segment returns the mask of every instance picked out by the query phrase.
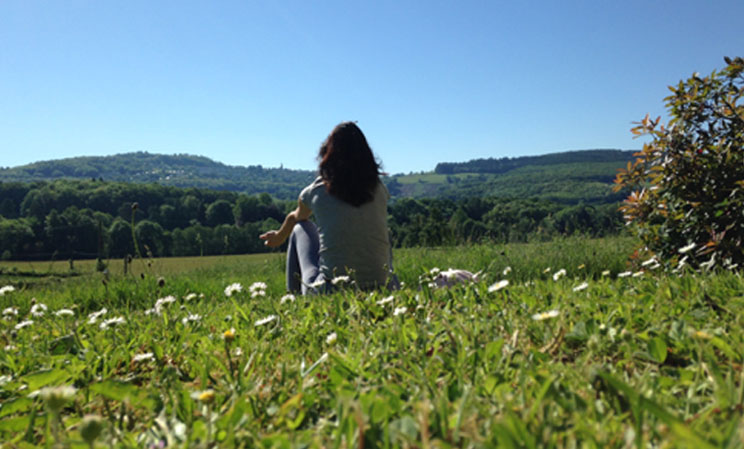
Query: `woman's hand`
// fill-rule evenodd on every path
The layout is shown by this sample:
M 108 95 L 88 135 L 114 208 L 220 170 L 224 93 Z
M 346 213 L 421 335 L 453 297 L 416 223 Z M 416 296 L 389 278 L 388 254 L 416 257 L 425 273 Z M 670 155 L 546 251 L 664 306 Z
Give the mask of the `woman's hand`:
M 273 230 L 265 233 L 259 236 L 260 239 L 263 240 L 265 245 L 272 248 L 280 246 L 285 240 L 279 235 L 278 231 Z

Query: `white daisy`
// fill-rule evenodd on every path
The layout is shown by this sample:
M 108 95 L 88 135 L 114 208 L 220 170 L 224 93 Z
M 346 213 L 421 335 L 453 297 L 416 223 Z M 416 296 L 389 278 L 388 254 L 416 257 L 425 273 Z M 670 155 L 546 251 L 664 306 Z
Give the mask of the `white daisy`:
M 257 327 L 267 324 L 274 321 L 278 318 L 276 315 L 270 315 L 262 319 L 256 321 L 254 324 Z
M 280 300 L 280 304 L 283 304 L 287 302 L 294 302 L 296 299 L 295 295 L 291 294 L 285 294 Z
M 136 362 L 141 362 L 153 360 L 155 359 L 154 355 L 151 351 L 146 353 L 138 354 L 133 357 L 132 360 L 133 362 L 138 363 Z
M 677 250 L 680 254 L 684 254 L 688 252 L 696 247 L 696 245 L 695 243 L 691 243 Z
M 234 293 L 243 291 L 243 286 L 239 283 L 234 283 L 229 285 L 225 288 L 224 293 L 227 297 L 231 297 Z
M 187 316 L 182 319 L 182 324 L 186 325 L 187 324 L 191 322 L 195 323 L 200 321 L 202 317 L 201 315 L 197 314 L 188 314 Z
M 502 275 L 504 276 L 508 275 L 512 270 L 513 269 L 509 266 L 508 266 L 503 270 Z
M 70 309 L 61 309 L 55 312 L 54 311 L 54 315 L 59 316 L 74 316 L 74 311 Z
M 510 281 L 506 280 L 502 280 L 488 287 L 488 292 L 491 293 L 498 291 L 508 286 Z
M 343 275 L 342 276 L 338 276 L 334 277 L 331 281 L 333 285 L 337 285 L 341 283 L 349 283 L 351 280 L 349 276 Z
M 378 303 L 375 304 L 380 305 L 384 305 L 389 303 L 393 301 L 394 300 L 394 296 L 392 295 L 389 296 L 384 298 L 376 302 Z
M 532 319 L 536 321 L 541 321 L 559 316 L 559 311 L 557 310 L 549 310 L 551 311 L 536 314 L 532 315 Z
M 624 272 L 618 273 L 617 277 L 620 278 L 628 277 L 632 275 L 632 272 L 630 271 L 626 271 Z
M 393 315 L 396 316 L 398 316 L 406 313 L 408 309 L 404 306 L 400 307 L 398 307 L 394 309 Z
M 33 305 L 30 311 L 31 315 L 34 317 L 43 317 L 46 311 L 47 311 L 47 306 L 42 303 L 38 303 Z
M 573 288 L 573 291 L 576 292 L 581 291 L 587 288 L 588 288 L 589 284 L 587 282 L 583 282 L 583 283 Z
M 4 309 L 2 313 L 3 316 L 17 316 L 18 314 L 18 308 L 16 307 L 8 307 Z
M 14 328 L 17 330 L 30 326 L 34 324 L 34 321 L 30 320 L 26 320 L 16 324 Z
M 8 293 L 12 292 L 16 290 L 14 286 L 10 285 L 7 285 L 0 288 L 0 296 L 2 296 Z
M 326 342 L 329 346 L 330 345 L 334 344 L 337 340 L 337 336 L 336 332 L 331 332 L 326 338 Z
M 107 309 L 106 308 L 102 308 L 102 309 L 96 312 L 89 314 L 88 319 L 88 324 L 95 324 L 100 317 L 107 313 Z
M 566 270 L 564 269 L 560 269 L 560 270 L 554 273 L 553 276 L 553 280 L 556 281 L 557 281 L 562 277 L 566 275 Z
M 104 330 L 117 325 L 125 323 L 127 321 L 122 317 L 115 317 L 117 318 L 113 318 L 103 321 L 99 326 L 100 329 Z

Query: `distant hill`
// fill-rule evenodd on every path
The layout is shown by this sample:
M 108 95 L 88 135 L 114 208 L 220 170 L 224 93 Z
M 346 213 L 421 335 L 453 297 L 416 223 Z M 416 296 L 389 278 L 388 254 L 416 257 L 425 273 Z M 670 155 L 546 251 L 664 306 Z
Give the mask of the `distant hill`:
M 438 164 L 433 172 L 385 177 L 384 181 L 394 197 L 423 198 L 427 197 L 462 198 L 492 196 L 514 198 L 540 198 L 568 204 L 584 203 L 599 204 L 619 201 L 626 194 L 612 192 L 612 182 L 617 171 L 633 159 L 633 151 L 613 150 L 584 150 L 514 158 L 480 159 L 463 162 L 443 162 Z M 315 171 L 253 166 L 229 166 L 201 156 L 151 154 L 144 151 L 99 157 L 79 157 L 39 162 L 11 168 L 0 168 L 0 182 L 64 179 L 94 179 L 140 183 L 154 182 L 163 185 L 204 188 L 253 194 L 267 192 L 277 199 L 294 200 L 301 189 L 315 177 Z
M 286 199 L 295 199 L 299 192 L 298 187 L 306 185 L 315 177 L 314 171 L 293 170 L 278 168 L 264 168 L 259 165 L 246 167 L 225 165 L 205 157 L 181 154 L 175 155 L 152 154 L 145 152 L 134 152 L 110 156 L 92 157 L 78 157 L 38 162 L 17 167 L 0 169 L 0 181 L 28 181 L 62 179 L 101 179 L 109 181 L 116 181 L 140 183 L 155 182 L 160 184 L 181 187 L 193 187 L 240 192 L 251 194 L 266 192 L 277 198 Z
M 420 198 L 431 197 L 445 197 L 454 199 L 478 196 L 491 196 L 511 198 L 538 198 L 568 204 L 586 203 L 591 204 L 600 204 L 616 202 L 626 198 L 626 192 L 612 192 L 612 185 L 618 169 L 625 167 L 633 158 L 634 151 L 609 149 L 572 151 L 535 156 L 493 159 L 479 159 L 458 163 L 439 163 L 433 173 L 412 174 L 394 177 L 388 180 L 388 187 L 395 196 Z

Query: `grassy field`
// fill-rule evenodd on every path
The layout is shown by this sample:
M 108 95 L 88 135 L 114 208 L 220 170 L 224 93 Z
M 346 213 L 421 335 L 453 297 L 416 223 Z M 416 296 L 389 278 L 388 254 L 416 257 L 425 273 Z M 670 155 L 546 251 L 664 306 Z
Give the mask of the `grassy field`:
M 0 298 L 4 315 L 0 325 L 0 439 L 5 447 L 230 447 L 741 447 L 744 386 L 742 380 L 744 281 L 739 273 L 667 275 L 625 264 L 635 241 L 621 238 L 598 240 L 567 239 L 549 243 L 407 250 L 396 252 L 396 269 L 406 286 L 398 292 L 361 292 L 349 286 L 330 295 L 289 298 L 283 292 L 283 257 L 279 255 L 155 260 L 126 275 L 110 261 L 108 274 L 98 273 L 85 263 L 75 262 L 76 276 L 62 277 L 70 266 L 1 264 L 0 285 L 13 285 Z M 431 287 L 431 268 L 482 271 L 483 281 L 439 289 Z

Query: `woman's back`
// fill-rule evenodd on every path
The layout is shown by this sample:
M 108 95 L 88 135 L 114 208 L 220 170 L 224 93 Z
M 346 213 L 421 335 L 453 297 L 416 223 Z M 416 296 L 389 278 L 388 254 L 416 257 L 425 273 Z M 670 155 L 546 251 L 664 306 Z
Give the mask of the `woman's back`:
M 384 185 L 378 181 L 372 200 L 359 206 L 354 206 L 328 193 L 323 179 L 319 177 L 301 192 L 300 200 L 312 210 L 320 237 L 320 269 L 326 279 L 351 273 L 361 288 L 368 288 L 386 285 L 390 267 L 390 245 L 387 224 L 387 203 L 390 195 Z

